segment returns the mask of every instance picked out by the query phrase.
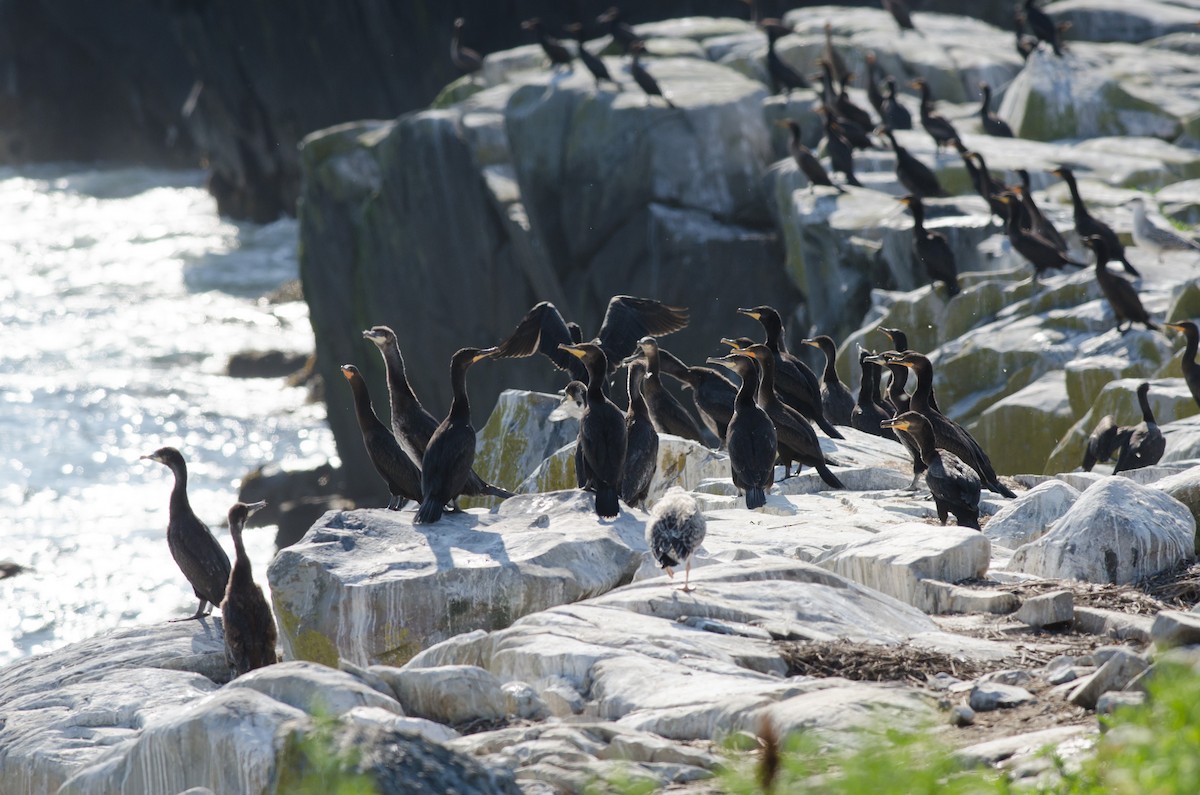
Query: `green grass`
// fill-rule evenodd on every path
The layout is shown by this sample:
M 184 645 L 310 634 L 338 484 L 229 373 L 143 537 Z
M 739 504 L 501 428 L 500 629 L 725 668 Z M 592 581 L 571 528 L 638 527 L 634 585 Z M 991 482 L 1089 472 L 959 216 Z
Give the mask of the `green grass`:
M 307 732 L 294 734 L 289 738 L 279 766 L 280 778 L 276 792 L 289 795 L 377 795 L 378 791 L 371 776 L 357 771 L 357 754 L 351 752 L 338 752 L 335 735 L 341 726 L 336 718 L 314 715 L 314 727 Z

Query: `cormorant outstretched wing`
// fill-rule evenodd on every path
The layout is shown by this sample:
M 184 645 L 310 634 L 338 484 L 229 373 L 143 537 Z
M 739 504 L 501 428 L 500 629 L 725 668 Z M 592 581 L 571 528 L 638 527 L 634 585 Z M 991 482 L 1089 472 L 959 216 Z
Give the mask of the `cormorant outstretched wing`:
M 558 310 L 551 302 L 543 301 L 531 308 L 518 324 L 511 335 L 499 345 L 492 358 L 516 358 L 527 357 L 539 352 L 548 357 L 558 369 L 569 371 L 573 379 L 588 383 L 587 373 L 580 360 L 560 350 L 558 345 L 571 345 L 574 341 L 571 331 Z
M 645 336 L 662 336 L 684 328 L 688 323 L 688 309 L 669 306 L 657 300 L 620 295 L 612 298 L 609 303 L 598 336 L 599 345 L 606 355 L 611 370 L 636 350 L 638 340 Z

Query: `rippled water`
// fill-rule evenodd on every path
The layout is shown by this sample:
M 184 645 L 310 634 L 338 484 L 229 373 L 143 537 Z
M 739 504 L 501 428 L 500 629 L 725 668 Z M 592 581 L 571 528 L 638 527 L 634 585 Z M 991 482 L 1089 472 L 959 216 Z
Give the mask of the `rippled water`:
M 244 349 L 312 350 L 312 335 L 304 302 L 268 304 L 261 296 L 297 275 L 295 221 L 285 220 L 268 225 L 238 224 L 219 218 L 198 172 L 57 167 L 0 171 L 0 555 L 33 570 L 0 582 L 0 664 L 121 626 L 190 615 L 197 601 L 169 554 L 165 537 L 171 476 L 166 468 L 138 457 L 166 444 L 180 448 L 188 460 L 192 506 L 233 556 L 224 516 L 235 497 L 240 476 L 261 463 L 313 466 L 335 455 L 321 404 L 305 404 L 305 390 L 287 387 L 281 379 L 230 379 L 223 374 L 229 355 Z M 273 550 L 274 528 L 247 530 L 247 545 L 260 583 Z

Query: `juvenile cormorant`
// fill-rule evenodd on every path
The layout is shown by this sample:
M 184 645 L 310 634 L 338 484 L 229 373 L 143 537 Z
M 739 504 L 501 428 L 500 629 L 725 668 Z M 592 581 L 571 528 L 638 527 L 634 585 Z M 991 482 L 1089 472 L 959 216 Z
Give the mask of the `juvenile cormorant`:
M 222 613 L 226 661 L 237 677 L 252 670 L 274 664 L 278 661 L 276 651 L 277 631 L 272 612 L 260 588 L 253 579 L 250 560 L 246 553 L 242 538 L 243 527 L 248 517 L 267 505 L 262 501 L 249 504 L 237 502 L 228 511 L 228 521 L 235 548 L 235 560 L 220 609 Z
M 667 97 L 663 93 L 660 86 L 650 73 L 641 65 L 640 56 L 645 50 L 644 44 L 638 43 L 630 47 L 631 60 L 629 68 L 630 73 L 634 80 L 647 96 L 647 104 L 649 104 L 652 97 L 657 96 L 663 99 L 666 105 L 671 108 L 676 108 L 675 104 Z
M 900 354 L 898 350 L 869 356 L 866 361 L 887 367 L 892 376 L 888 391 L 888 400 L 893 409 L 893 416 L 898 416 L 910 410 L 911 398 L 904 390 L 908 369 L 889 357 Z M 919 447 L 915 439 L 905 430 L 898 428 L 892 428 L 896 438 L 904 447 L 909 454 L 913 464 L 913 476 L 909 488 L 916 490 L 918 481 L 926 468 L 920 454 Z
M 1147 215 L 1145 200 L 1139 195 L 1130 202 L 1133 213 L 1132 235 L 1136 245 L 1156 254 L 1158 261 L 1162 262 L 1163 251 L 1187 251 L 1200 252 L 1200 244 L 1179 235 L 1153 223 Z
M 934 102 L 929 85 L 923 78 L 917 78 L 911 82 L 912 88 L 917 88 L 921 93 L 920 117 L 923 127 L 934 140 L 938 150 L 945 146 L 949 145 L 951 141 L 960 137 L 951 123 L 935 111 Z
M 790 468 L 793 461 L 798 462 L 797 474 L 804 465 L 814 468 L 825 483 L 833 489 L 842 489 L 846 488 L 829 468 L 829 462 L 822 451 L 818 437 L 806 419 L 800 414 L 780 400 L 775 390 L 775 359 L 771 350 L 759 342 L 745 348 L 733 351 L 730 356 L 749 356 L 755 360 L 761 372 L 760 383 L 756 397 L 757 404 L 765 411 L 776 431 L 777 459 L 783 466 L 785 479 L 791 476 Z
M 989 84 L 985 82 L 980 82 L 979 87 L 982 94 L 982 101 L 980 109 L 980 115 L 984 132 L 990 136 L 1013 138 L 1014 134 L 1009 124 L 992 112 L 990 107 L 992 91 Z
M 740 493 L 744 493 L 746 508 L 753 510 L 766 504 L 766 492 L 773 484 L 774 466 L 777 455 L 777 438 L 775 426 L 756 400 L 760 379 L 755 357 L 740 355 L 735 352 L 724 357 L 707 359 L 708 363 L 723 366 L 735 371 L 741 380 L 735 403 L 735 411 L 728 427 L 726 446 L 729 453 L 733 483 Z
M 1084 264 L 1069 259 L 1051 243 L 1033 232 L 1022 229 L 1020 225 L 1020 212 L 1018 200 L 1013 194 L 1002 194 L 998 198 L 1006 207 L 1007 212 L 1006 223 L 1006 233 L 1014 249 L 1034 266 L 1033 281 L 1037 281 L 1042 273 L 1051 269 L 1059 269 L 1069 265 L 1085 268 Z
M 893 130 L 912 130 L 912 118 L 910 113 L 898 99 L 896 93 L 895 77 L 889 76 L 884 81 L 885 92 L 880 113 L 882 124 Z
M 641 385 L 654 427 L 658 432 L 671 434 L 703 444 L 704 440 L 696 419 L 687 411 L 661 382 L 659 353 L 657 343 L 651 335 L 641 338 L 638 344 L 646 361 L 646 369 L 645 378 Z
M 692 391 L 693 401 L 704 423 L 723 445 L 729 421 L 732 417 L 737 388 L 727 377 L 713 368 L 701 366 L 688 366 L 660 346 L 659 355 L 661 372 L 679 381 Z
M 1115 315 L 1117 331 L 1122 335 L 1128 332 L 1135 322 L 1141 323 L 1148 329 L 1158 329 L 1143 306 L 1136 290 L 1132 284 L 1123 277 L 1108 270 L 1109 255 L 1102 237 L 1092 236 L 1085 240 L 1093 251 L 1096 258 L 1095 272 L 1097 281 Z M 1120 328 L 1123 320 L 1129 322 L 1125 329 Z
M 682 589 L 685 593 L 693 590 L 689 584 L 691 559 L 694 552 L 704 540 L 706 532 L 706 520 L 695 499 L 677 487 L 673 487 L 654 507 L 646 528 L 646 543 L 655 561 L 672 579 L 675 567 L 685 562 L 685 582 Z
M 864 82 L 868 100 L 877 113 L 883 118 L 884 114 L 884 96 L 880 90 L 875 78 L 875 73 L 877 69 L 877 61 L 874 52 L 868 51 L 865 56 L 866 65 Z M 886 124 L 886 118 L 883 123 Z
M 826 139 L 826 151 L 830 158 L 832 170 L 843 174 L 847 184 L 862 187 L 854 172 L 852 148 L 850 144 L 842 135 L 842 128 L 830 113 L 824 112 L 824 108 L 818 108 L 818 112 L 822 115 Z
M 956 260 L 953 251 L 942 234 L 927 230 L 924 225 L 924 207 L 919 196 L 906 196 L 898 200 L 909 208 L 914 220 L 912 250 L 915 259 L 922 264 L 931 281 L 940 280 L 946 285 L 949 297 L 953 297 L 960 292 L 958 281 Z
M 818 159 L 802 142 L 802 131 L 799 123 L 791 119 L 785 119 L 776 123 L 788 128 L 790 133 L 789 150 L 800 171 L 805 175 L 809 182 L 810 186 L 818 185 L 834 187 L 833 183 Z
M 578 57 L 593 76 L 597 87 L 604 81 L 608 82 L 620 89 L 620 84 L 613 79 L 602 59 L 588 51 L 585 45 L 586 32 L 582 23 L 573 23 L 565 27 L 567 31 L 573 34 L 578 44 L 577 49 Z
M 1142 382 L 1137 389 L 1137 397 L 1143 419 L 1141 423 L 1132 427 L 1120 450 L 1113 474 L 1125 471 L 1151 466 L 1158 463 L 1165 451 L 1165 438 L 1156 422 L 1148 400 L 1149 382 Z
M 496 349 L 463 348 L 455 352 L 451 358 L 450 373 L 453 396 L 450 411 L 431 437 L 422 461 L 421 504 L 413 523 L 424 524 L 437 522 L 441 518 L 445 505 L 463 493 L 475 455 L 476 433 L 471 421 L 469 400 L 466 390 L 466 373 L 471 365 L 494 354 Z
M 586 409 L 587 403 L 587 385 L 579 381 L 571 381 L 564 388 L 562 392 L 566 398 L 572 400 L 579 409 Z M 587 480 L 583 460 L 581 435 L 577 433 L 576 447 L 574 459 L 577 484 L 581 490 L 590 490 L 590 481 Z
M 893 18 L 899 26 L 901 30 L 916 30 L 912 20 L 910 10 L 905 0 L 882 0 L 883 7 Z
M 1030 30 L 1038 40 L 1047 42 L 1052 48 L 1055 55 L 1062 57 L 1061 31 L 1052 19 L 1034 4 L 1034 0 L 1025 0 L 1024 7 L 1024 16 Z
M 561 349 L 583 361 L 588 373 L 587 406 L 580 421 L 579 440 L 582 452 L 584 479 L 596 493 L 595 506 L 597 515 L 602 518 L 610 518 L 619 515 L 618 497 L 623 480 L 627 446 L 626 422 L 624 414 L 608 397 L 605 391 L 605 381 L 608 371 L 608 363 L 601 346 L 593 343 L 584 343 L 576 345 L 562 345 Z
M 602 25 L 607 25 L 609 34 L 627 54 L 634 44 L 643 42 L 642 38 L 635 33 L 630 25 L 621 20 L 619 9 L 615 6 L 608 9 L 596 18 L 596 22 Z
M 1024 218 L 1023 227 L 1050 243 L 1064 255 L 1068 254 L 1069 248 L 1065 240 L 1055 227 L 1044 215 L 1033 199 L 1030 177 L 1027 170 L 1019 168 L 1016 172 L 1022 184 L 1012 189 L 1019 197 Z
M 364 444 L 374 466 L 388 487 L 390 498 L 386 507 L 390 510 L 400 510 L 408 500 L 420 501 L 422 476 L 420 468 L 404 451 L 391 431 L 380 421 L 373 408 L 366 383 L 356 366 L 342 364 L 341 369 L 353 392 L 356 418 Z
M 535 17 L 522 22 L 520 26 L 522 30 L 532 31 L 535 35 L 544 52 L 555 69 L 563 65 L 571 67 L 573 58 L 569 49 L 565 47 L 562 43 L 548 35 L 540 18 Z
M 1137 278 L 1141 275 L 1127 259 L 1124 246 L 1112 228 L 1090 215 L 1080 195 L 1074 174 L 1068 167 L 1063 166 L 1055 169 L 1051 172 L 1060 177 L 1067 183 L 1072 198 L 1076 233 L 1082 238 L 1094 235 L 1102 236 L 1113 261 L 1120 261 L 1127 273 Z
M 469 74 L 478 71 L 482 68 L 482 57 L 477 51 L 461 45 L 461 33 L 466 21 L 461 17 L 454 19 L 450 53 L 451 59 L 455 67 L 465 74 Z
M 820 395 L 819 380 L 809 367 L 788 351 L 784 340 L 782 319 L 774 308 L 764 305 L 748 309 L 738 308 L 737 312 L 760 321 L 766 332 L 765 344 L 775 355 L 775 385 L 781 400 L 818 426 L 829 437 L 839 439 L 845 438 L 824 415 Z
M 859 356 L 861 373 L 859 393 L 851 417 L 851 425 L 857 430 L 884 438 L 897 439 L 894 433 L 887 429 L 881 427 L 881 423 L 893 416 L 879 404 L 877 397 L 879 392 L 882 370 L 879 364 L 866 358 L 872 353 L 860 347 Z
M 620 494 L 621 499 L 631 507 L 645 507 L 645 501 L 657 467 L 659 439 L 642 391 L 643 384 L 646 374 L 646 366 L 640 361 L 636 361 L 628 366 L 628 383 L 629 405 L 625 415 L 627 445 L 625 462 Z
M 832 24 L 827 20 L 824 24 L 824 32 L 825 44 L 821 60 L 829 65 L 834 80 L 839 83 L 844 83 L 848 78 L 850 72 L 844 60 L 833 45 L 832 38 Z
M 598 334 L 595 340 L 604 353 L 610 369 L 606 376 L 616 371 L 616 366 L 636 350 L 638 340 L 647 335 L 659 337 L 684 328 L 688 322 L 687 309 L 667 305 L 657 300 L 618 295 L 610 299 Z M 576 325 L 574 332 L 553 304 L 544 300 L 532 307 L 520 321 L 510 336 L 501 343 L 492 358 L 526 357 L 538 353 L 547 356 L 558 369 L 569 371 L 573 379 L 588 383 L 588 373 L 580 360 L 560 349 L 562 345 L 577 344 L 583 338 Z
M 187 496 L 187 469 L 183 456 L 174 447 L 163 447 L 141 458 L 155 461 L 168 467 L 174 475 L 174 484 L 170 495 L 167 540 L 172 556 L 191 585 L 199 603 L 197 610 L 189 619 L 198 619 L 211 613 L 204 610 L 208 605 L 219 606 L 224 597 L 231 569 L 228 557 L 209 529 L 193 512 Z
M 916 440 L 921 458 L 926 467 L 926 482 L 932 494 L 940 522 L 944 525 L 952 512 L 961 526 L 979 530 L 979 505 L 981 493 L 981 482 L 976 472 L 953 453 L 936 445 L 934 432 L 929 420 L 913 410 L 884 422 L 883 426 L 904 430 Z
M 1197 351 L 1200 346 L 1200 328 L 1193 321 L 1180 321 L 1182 322 L 1165 324 L 1166 326 L 1184 334 L 1186 339 L 1186 345 L 1181 363 L 1181 368 L 1184 379 L 1195 401 L 1200 405 L 1200 365 L 1197 361 Z
M 801 74 L 782 59 L 775 50 L 775 45 L 778 39 L 789 34 L 793 31 L 775 19 L 767 19 L 758 23 L 759 27 L 765 32 L 768 38 L 768 47 L 766 59 L 768 72 L 774 84 L 772 93 L 778 93 L 782 91 L 789 95 L 791 90 L 799 88 L 808 88 L 809 84 Z
M 1118 426 L 1112 414 L 1104 416 L 1093 430 L 1087 441 L 1081 466 L 1084 471 L 1090 472 L 1096 463 L 1109 461 L 1125 443 L 1127 438 L 1132 431 L 1130 428 L 1123 428 Z
M 850 425 L 852 412 L 855 404 L 854 396 L 841 380 L 836 371 L 836 345 L 828 335 L 820 335 L 810 339 L 804 339 L 801 343 L 816 347 L 821 350 L 825 358 L 825 364 L 820 383 L 820 390 L 824 413 L 834 425 Z
M 388 326 L 378 325 L 362 332 L 363 337 L 376 345 L 384 361 L 389 394 L 391 425 L 392 431 L 403 450 L 414 463 L 422 461 L 429 441 L 440 423 L 419 401 L 407 380 L 404 362 L 395 333 Z M 490 496 L 504 499 L 514 496 L 511 492 L 489 483 L 472 470 L 462 493 L 467 496 Z
M 896 174 L 899 181 L 913 196 L 920 198 L 944 197 L 949 195 L 941 185 L 933 171 L 910 153 L 896 141 L 893 131 L 886 127 L 879 128 L 890 142 L 896 155 Z

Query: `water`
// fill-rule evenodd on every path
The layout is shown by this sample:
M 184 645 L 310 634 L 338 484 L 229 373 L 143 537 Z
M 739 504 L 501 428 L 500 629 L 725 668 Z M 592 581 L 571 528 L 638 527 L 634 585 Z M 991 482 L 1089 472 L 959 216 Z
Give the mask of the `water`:
M 267 225 L 239 224 L 220 219 L 198 172 L 56 166 L 0 170 L 0 555 L 33 570 L 0 582 L 0 665 L 114 628 L 191 615 L 197 601 L 169 554 L 165 538 L 171 474 L 164 466 L 138 458 L 164 445 L 178 446 L 189 463 L 191 505 L 233 556 L 224 516 L 235 498 L 240 477 L 257 465 L 314 466 L 335 456 L 322 405 L 305 403 L 305 390 L 285 386 L 281 379 L 232 379 L 222 375 L 230 354 L 249 348 L 310 352 L 313 338 L 304 302 L 269 305 L 261 296 L 297 275 L 295 221 L 286 220 Z M 262 584 L 273 549 L 274 528 L 248 529 L 246 539 L 257 580 Z

